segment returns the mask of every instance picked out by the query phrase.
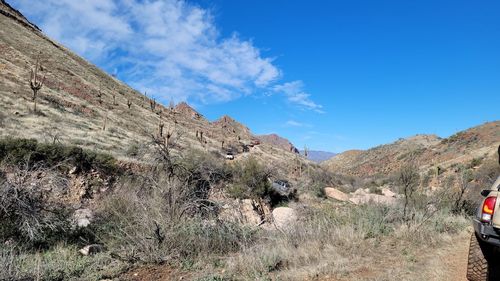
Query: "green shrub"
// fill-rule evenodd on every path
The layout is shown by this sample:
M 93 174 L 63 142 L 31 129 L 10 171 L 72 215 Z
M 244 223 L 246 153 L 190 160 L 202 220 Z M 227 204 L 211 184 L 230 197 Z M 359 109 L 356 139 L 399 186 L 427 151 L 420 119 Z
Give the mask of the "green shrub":
M 109 155 L 86 150 L 76 146 L 69 146 L 58 144 L 39 143 L 36 139 L 25 139 L 7 138 L 0 140 L 0 161 L 4 161 L 8 164 L 25 164 L 32 166 L 42 164 L 51 167 L 62 164 L 66 164 L 69 166 L 74 166 L 83 171 L 88 171 L 91 169 L 96 169 L 104 173 L 110 174 L 117 172 L 117 167 L 114 158 Z
M 273 193 L 269 179 L 271 172 L 259 164 L 255 158 L 249 158 L 240 164 L 236 164 L 233 170 L 233 183 L 227 192 L 234 198 L 247 198 L 254 199 L 269 198 Z

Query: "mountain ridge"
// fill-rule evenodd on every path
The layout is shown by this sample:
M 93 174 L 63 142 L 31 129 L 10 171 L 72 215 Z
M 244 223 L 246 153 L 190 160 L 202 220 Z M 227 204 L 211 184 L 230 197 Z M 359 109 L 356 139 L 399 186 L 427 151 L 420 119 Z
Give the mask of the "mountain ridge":
M 435 135 L 418 135 L 406 138 L 402 138 L 392 143 L 382 145 L 366 150 L 352 150 L 341 153 L 322 163 L 323 166 L 331 171 L 357 176 L 365 175 L 388 174 L 396 172 L 400 167 L 411 162 L 424 170 L 434 167 L 438 167 L 445 168 L 453 165 L 462 164 L 475 158 L 486 158 L 491 157 L 496 154 L 496 150 L 500 142 L 500 121 L 493 121 L 461 131 L 447 138 L 441 138 Z

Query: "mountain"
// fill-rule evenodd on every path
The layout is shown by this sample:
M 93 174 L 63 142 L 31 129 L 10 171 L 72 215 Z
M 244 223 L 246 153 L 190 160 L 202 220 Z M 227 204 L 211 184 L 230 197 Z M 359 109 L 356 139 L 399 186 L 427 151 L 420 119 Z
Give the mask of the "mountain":
M 128 151 L 135 147 L 146 147 L 152 140 L 152 136 L 167 135 L 175 145 L 171 147 L 179 153 L 188 148 L 203 150 L 222 155 L 229 149 L 235 152 L 247 151 L 246 145 L 256 139 L 247 127 L 227 115 L 214 122 L 209 121 L 187 103 L 180 103 L 175 106 L 165 106 L 148 97 L 106 73 L 57 42 L 47 37 L 42 31 L 4 1 L 0 0 L 0 137 L 14 136 L 22 138 L 34 138 L 44 141 L 58 141 L 62 143 L 78 145 L 90 149 L 109 153 L 123 160 L 130 160 Z M 275 149 L 282 143 L 267 142 L 253 148 L 246 153 L 268 163 L 287 163 L 296 158 L 294 151 Z M 36 65 L 40 62 L 38 78 L 45 77 L 44 84 L 36 97 L 37 107 L 34 111 L 33 91 L 30 87 L 30 72 Z
M 299 150 L 287 139 L 283 138 L 276 134 L 271 134 L 267 135 L 259 135 L 255 137 L 263 143 L 271 145 L 293 153 L 298 154 Z
M 494 121 L 463 131 L 457 133 L 447 138 L 442 139 L 434 135 L 419 135 L 399 140 L 393 143 L 376 147 L 365 151 L 359 150 L 348 151 L 337 155 L 329 160 L 322 163 L 323 166 L 334 172 L 358 176 L 369 176 L 379 174 L 389 174 L 395 172 L 402 166 L 411 162 L 417 165 L 422 170 L 428 170 L 432 168 L 446 169 L 455 165 L 469 163 L 475 159 L 481 159 L 493 157 L 497 153 L 497 149 L 500 144 L 500 121 Z
M 314 162 L 319 163 L 327 160 L 330 159 L 336 155 L 338 154 L 332 152 L 322 151 L 308 150 L 307 153 L 307 159 L 308 159 Z M 303 155 L 305 155 L 304 150 L 300 150 L 300 154 Z

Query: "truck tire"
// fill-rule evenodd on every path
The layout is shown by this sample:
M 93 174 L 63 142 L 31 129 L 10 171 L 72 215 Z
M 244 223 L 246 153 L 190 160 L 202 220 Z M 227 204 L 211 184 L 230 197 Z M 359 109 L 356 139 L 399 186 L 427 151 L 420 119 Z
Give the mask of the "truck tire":
M 468 258 L 467 275 L 467 279 L 470 281 L 485 281 L 492 280 L 491 277 L 492 273 L 489 264 L 488 260 L 490 256 L 491 251 L 490 247 L 478 238 L 474 232 L 471 236 L 470 243 Z

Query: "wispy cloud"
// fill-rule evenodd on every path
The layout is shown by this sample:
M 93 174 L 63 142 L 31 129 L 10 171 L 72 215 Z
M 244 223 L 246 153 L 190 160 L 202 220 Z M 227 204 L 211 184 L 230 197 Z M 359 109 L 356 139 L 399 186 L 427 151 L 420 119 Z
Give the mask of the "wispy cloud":
M 311 125 L 309 124 L 304 123 L 293 120 L 288 120 L 285 124 L 286 127 L 311 127 Z
M 277 85 L 274 86 L 273 89 L 275 92 L 284 94 L 289 102 L 298 106 L 304 109 L 312 110 L 320 113 L 324 113 L 323 106 L 312 101 L 309 94 L 304 91 L 304 82 L 300 81 L 295 81 Z
M 274 65 L 272 58 L 264 57 L 259 49 L 251 41 L 242 39 L 236 34 L 225 38 L 221 37 L 210 11 L 183 0 L 87 0 L 83 1 L 65 0 L 47 0 L 43 1 L 23 0 L 12 0 L 13 4 L 35 21 L 51 37 L 61 42 L 85 57 L 108 69 L 117 70 L 118 76 L 139 90 L 145 91 L 159 98 L 181 100 L 190 100 L 200 103 L 224 102 L 255 93 L 275 90 L 284 92 L 289 101 L 304 108 L 320 112 L 322 107 L 310 100 L 310 95 L 302 91 L 303 83 L 299 81 L 275 86 L 282 77 L 281 70 Z

